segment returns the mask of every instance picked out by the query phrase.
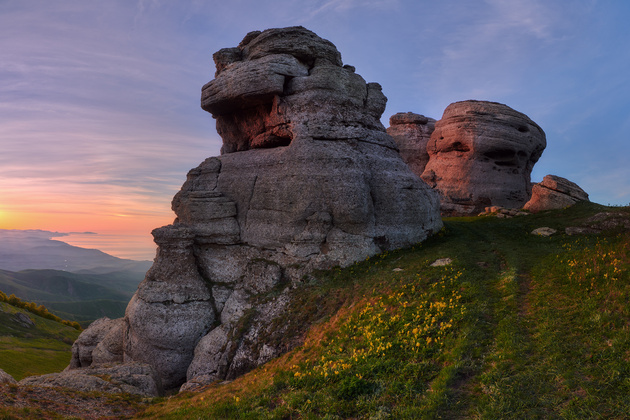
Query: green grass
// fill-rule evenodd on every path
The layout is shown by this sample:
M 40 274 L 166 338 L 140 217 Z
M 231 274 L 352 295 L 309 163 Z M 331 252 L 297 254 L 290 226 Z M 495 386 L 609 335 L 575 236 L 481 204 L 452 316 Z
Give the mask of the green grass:
M 571 237 L 561 233 L 566 226 L 579 226 L 588 217 L 603 211 L 616 211 L 630 217 L 629 208 L 608 208 L 594 204 L 581 204 L 568 209 L 506 220 L 492 217 L 446 219 L 442 233 L 411 249 L 386 253 L 345 269 L 319 273 L 302 287 L 295 290 L 293 304 L 283 321 L 297 332 L 300 325 L 308 327 L 304 345 L 228 384 L 216 385 L 197 395 L 180 395 L 149 409 L 139 417 L 160 418 L 288 419 L 363 418 L 421 419 L 425 418 L 538 419 L 625 418 L 630 411 L 630 234 L 611 231 L 598 235 Z M 529 232 L 544 225 L 560 231 L 551 237 L 534 236 Z M 450 267 L 430 267 L 430 263 L 445 256 L 454 260 Z
M 69 363 L 71 355 L 71 345 L 78 336 L 80 332 L 75 329 L 51 320 L 45 319 L 0 301 L 0 368 L 18 380 L 31 375 L 58 372 L 64 369 Z M 27 315 L 34 322 L 34 326 L 26 327 L 16 322 L 14 317 L 17 312 L 21 312 Z
M 613 229 L 598 235 L 568 236 L 563 233 L 564 227 L 584 225 L 586 219 L 601 211 L 618 212 L 630 218 L 630 208 L 609 208 L 593 204 L 580 204 L 568 209 L 508 219 L 484 217 L 446 219 L 443 231 L 416 247 L 385 253 L 347 268 L 315 273 L 292 293 L 292 302 L 283 319 L 273 321 L 285 327 L 285 333 L 266 338 L 278 346 L 295 343 L 295 335 L 304 339 L 293 351 L 227 384 L 214 384 L 202 393 L 172 396 L 137 415 L 141 418 L 210 419 L 470 419 L 539 419 L 628 418 L 630 403 L 630 233 Z M 28 329 L 10 322 L 16 309 L 3 303 L 0 319 L 0 367 L 15 377 L 64 369 L 70 359 L 69 347 L 79 331 L 34 316 L 38 328 Z M 551 237 L 534 236 L 529 232 L 544 225 L 559 230 Z M 448 257 L 454 261 L 449 267 L 430 267 L 434 260 Z
M 536 419 L 626 418 L 630 410 L 630 233 L 611 231 L 598 235 L 573 237 L 562 234 L 564 227 L 581 225 L 586 218 L 602 211 L 616 211 L 630 217 L 629 208 L 608 208 L 594 204 L 580 204 L 572 208 L 506 220 L 492 217 L 446 219 L 444 231 L 415 248 L 386 253 L 345 269 L 319 273 L 309 283 L 295 290 L 294 303 L 283 322 L 309 326 L 304 344 L 288 354 L 228 384 L 213 386 L 199 395 L 180 395 L 150 409 L 140 417 L 161 418 L 288 419 L 363 418 L 421 419 L 425 418 Z M 558 229 L 559 233 L 547 238 L 529 233 L 541 225 Z M 430 267 L 431 261 L 447 257 L 455 261 L 448 267 Z

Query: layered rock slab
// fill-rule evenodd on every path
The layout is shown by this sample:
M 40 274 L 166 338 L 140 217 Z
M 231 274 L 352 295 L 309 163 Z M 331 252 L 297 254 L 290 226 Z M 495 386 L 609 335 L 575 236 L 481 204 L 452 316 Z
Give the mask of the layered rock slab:
M 499 206 L 509 208 L 521 208 L 531 197 L 531 187 L 530 178 L 533 165 L 537 162 L 546 146 L 546 139 L 544 131 L 526 115 L 514 110 L 506 105 L 494 102 L 468 100 L 451 104 L 446 109 L 441 119 L 435 124 L 435 128 L 427 145 L 429 159 L 421 178 L 441 194 L 441 210 L 443 215 L 449 216 L 477 214 L 489 206 Z
M 589 197 L 587 193 L 576 184 L 564 178 L 553 175 L 546 175 L 541 182 L 533 185 L 531 199 L 524 205 L 524 209 L 536 213 L 542 211 L 569 207 L 580 201 L 589 201 Z
M 150 365 L 139 363 L 127 363 L 125 364 L 113 364 L 95 365 L 87 367 L 74 369 L 67 369 L 62 372 L 36 376 L 27 377 L 17 383 L 21 386 L 58 387 L 69 388 L 80 391 L 89 392 L 94 391 L 112 393 L 123 393 L 155 397 L 163 394 L 160 377 Z

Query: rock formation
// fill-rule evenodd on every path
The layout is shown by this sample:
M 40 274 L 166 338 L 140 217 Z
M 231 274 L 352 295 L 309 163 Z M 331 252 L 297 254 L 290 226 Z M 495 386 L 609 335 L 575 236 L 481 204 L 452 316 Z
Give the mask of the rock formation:
M 389 121 L 391 126 L 387 129 L 387 133 L 392 136 L 398 147 L 401 157 L 414 173 L 421 176 L 429 160 L 429 156 L 427 152 L 427 144 L 435 127 L 436 120 L 428 117 L 410 112 L 398 113 L 391 116 Z
M 438 121 L 427 145 L 428 161 L 421 178 L 441 194 L 441 210 L 443 215 L 476 215 L 489 206 L 499 206 L 507 208 L 520 208 L 528 201 L 531 194 L 530 176 L 533 166 L 538 160 L 546 146 L 545 134 L 539 126 L 525 115 L 499 103 L 469 100 L 450 104 L 444 112 L 442 119 Z
M 103 330 L 95 327 L 76 348 L 73 368 L 98 361 L 101 353 L 116 358 L 115 337 L 119 337 L 124 362 L 147 362 L 158 372 L 165 389 L 175 389 L 187 381 L 186 390 L 219 379 L 230 379 L 285 352 L 264 337 L 284 332 L 271 321 L 280 317 L 290 299 L 290 292 L 309 271 L 347 265 L 384 251 L 416 244 L 441 228 L 438 197 L 403 161 L 393 140 L 379 121 L 387 101 L 378 84 L 368 83 L 350 66 L 344 66 L 335 45 L 300 26 L 249 33 L 238 46 L 215 52 L 216 78 L 203 87 L 201 105 L 216 118 L 217 130 L 223 139 L 222 156 L 207 159 L 189 173 L 181 191 L 173 199 L 172 207 L 177 216 L 173 224 L 152 231 L 159 250 L 154 263 L 129 304 L 120 331 L 114 322 L 103 321 Z M 251 297 L 267 295 L 267 299 L 254 305 Z
M 147 396 L 158 396 L 163 394 L 160 378 L 152 367 L 147 364 L 130 362 L 132 363 L 109 365 L 97 365 L 76 369 L 67 369 L 62 372 L 24 378 L 18 382 L 18 386 L 63 387 L 86 392 L 94 391 L 112 393 L 126 393 Z
M 3 370 L 1 368 L 0 371 L 0 384 L 15 384 L 16 382 L 14 378 Z
M 122 341 L 122 335 L 124 324 L 123 319 L 112 320 L 106 317 L 94 321 L 87 329 L 82 332 L 72 346 L 72 357 L 68 369 L 72 369 L 90 366 L 94 364 L 118 362 L 123 362 Z
M 525 204 L 524 209 L 528 210 L 534 213 L 546 210 L 559 209 L 571 206 L 580 201 L 589 201 L 588 194 L 581 189 L 578 185 L 564 178 L 553 175 L 546 175 L 541 182 L 533 185 L 531 199 Z

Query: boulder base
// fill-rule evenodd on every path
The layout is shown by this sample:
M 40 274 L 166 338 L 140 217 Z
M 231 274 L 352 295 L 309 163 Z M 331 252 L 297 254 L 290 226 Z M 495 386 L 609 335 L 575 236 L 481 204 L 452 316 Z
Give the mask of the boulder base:
M 131 363 L 125 364 L 103 365 L 96 365 L 84 368 L 66 370 L 62 372 L 38 376 L 26 377 L 17 384 L 23 386 L 62 387 L 88 392 L 93 391 L 112 393 L 126 393 L 147 396 L 158 396 L 163 394 L 160 378 L 156 371 L 149 364 Z

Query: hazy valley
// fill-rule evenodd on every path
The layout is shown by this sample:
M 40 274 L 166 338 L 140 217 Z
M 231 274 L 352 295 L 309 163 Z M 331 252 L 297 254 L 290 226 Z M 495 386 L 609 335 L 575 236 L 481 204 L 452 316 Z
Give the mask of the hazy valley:
M 116 318 L 122 316 L 129 300 L 151 265 L 150 261 L 136 261 L 120 259 L 94 249 L 86 249 L 69 245 L 61 241 L 50 239 L 51 232 L 38 231 L 0 230 L 0 290 L 9 295 L 13 294 L 21 299 L 42 304 L 62 318 L 78 322 L 86 326 L 90 322 L 103 316 Z

